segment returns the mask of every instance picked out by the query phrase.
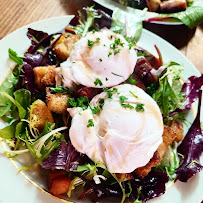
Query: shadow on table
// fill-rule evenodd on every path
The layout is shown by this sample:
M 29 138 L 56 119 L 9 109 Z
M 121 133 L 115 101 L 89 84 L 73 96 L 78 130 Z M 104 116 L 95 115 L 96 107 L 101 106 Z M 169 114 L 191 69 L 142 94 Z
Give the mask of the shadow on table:
M 175 47 L 179 49 L 183 47 L 188 44 L 188 43 L 191 39 L 195 33 L 196 29 L 196 28 L 191 29 L 184 25 L 162 25 L 150 23 L 144 22 L 143 24 L 144 28 L 158 35 L 166 40 L 170 43 L 174 45 Z
M 200 28 L 203 32 L 203 23 L 199 25 Z

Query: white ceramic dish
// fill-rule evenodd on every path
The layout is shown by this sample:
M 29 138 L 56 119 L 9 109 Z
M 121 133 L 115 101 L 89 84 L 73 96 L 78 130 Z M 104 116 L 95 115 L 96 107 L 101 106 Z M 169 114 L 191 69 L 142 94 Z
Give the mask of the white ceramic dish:
M 93 0 L 97 3 L 103 6 L 104 7 L 109 9 L 113 11 L 116 9 L 114 8 L 118 8 L 126 12 L 127 13 L 132 13 L 130 14 L 136 13 L 140 15 L 142 12 L 143 11 L 139 9 L 135 9 L 130 7 L 124 6 L 114 1 L 110 0 Z M 160 24 L 167 25 L 182 25 L 183 23 L 179 21 L 174 19 L 175 22 L 170 22 L 166 20 L 158 21 L 150 21 L 150 23 Z M 148 12 L 148 17 L 151 18 L 157 17 L 155 16 L 158 15 L 154 12 Z
M 8 158 L 2 153 L 0 155 L 0 203 L 9 203 L 13 202 L 18 203 L 46 203 L 58 203 L 62 201 L 59 200 L 38 189 L 40 187 L 46 187 L 46 183 L 39 172 L 25 172 L 25 175 L 20 174 Z M 26 37 L 27 28 L 30 27 L 34 29 L 41 30 L 49 33 L 53 33 L 58 31 L 65 27 L 73 16 L 65 16 L 45 20 L 34 23 L 17 30 L 0 41 L 0 60 L 1 64 L 0 69 L 1 70 L 0 81 L 2 81 L 8 69 L 13 63 L 8 58 L 8 49 L 11 48 L 16 51 L 20 55 L 22 55 L 30 45 L 30 41 Z M 163 56 L 163 60 L 166 62 L 172 60 L 182 64 L 185 68 L 185 70 L 182 77 L 187 78 L 192 75 L 200 76 L 200 74 L 194 66 L 174 47 L 164 40 L 152 33 L 144 29 L 138 44 L 140 46 L 152 53 L 157 55 L 154 47 L 155 43 L 159 48 Z M 196 202 L 198 203 L 202 201 L 203 197 L 202 191 L 203 185 L 203 172 L 190 179 L 187 184 L 178 182 L 166 191 L 164 195 L 149 202 L 164 203 L 170 202 L 177 203 L 181 202 L 186 203 Z M 188 115 L 188 120 L 192 122 L 194 118 L 192 111 Z M 26 163 L 30 158 L 25 155 L 18 160 L 26 159 Z M 34 180 L 35 184 L 28 181 L 28 179 Z M 0 122 L 0 127 L 2 127 L 4 123 Z M 74 200 L 78 203 L 77 199 Z

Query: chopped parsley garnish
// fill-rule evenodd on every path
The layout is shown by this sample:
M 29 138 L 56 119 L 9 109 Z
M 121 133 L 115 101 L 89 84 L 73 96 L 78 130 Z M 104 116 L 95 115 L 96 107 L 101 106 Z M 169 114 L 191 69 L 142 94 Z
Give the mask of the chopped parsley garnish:
M 80 107 L 84 110 L 87 109 L 88 105 L 89 105 L 89 101 L 87 97 L 81 97 L 76 99 L 74 98 L 68 98 L 67 103 L 69 108 L 70 107 Z
M 122 43 L 120 39 L 120 38 L 116 39 L 115 40 L 115 45 L 119 45 L 123 47 L 125 43 Z
M 117 88 L 113 88 L 113 90 L 111 90 L 107 88 L 103 88 L 103 92 L 104 91 L 108 93 L 108 98 L 111 99 L 112 99 L 113 92 L 114 93 L 115 93 L 119 90 Z
M 133 42 L 128 44 L 129 50 L 133 49 L 131 48 L 136 44 Z
M 102 59 L 100 57 L 99 61 L 102 62 Z
M 128 80 L 128 82 L 132 84 L 136 84 L 136 80 L 134 79 L 133 78 L 132 74 L 131 74 Z
M 95 78 L 97 79 L 94 81 L 95 86 L 97 86 L 99 84 L 101 87 L 103 84 L 99 78 Z
M 125 101 L 126 100 L 128 100 L 128 98 L 124 96 L 120 96 L 120 101 L 122 105 Z
M 89 40 L 88 41 L 88 47 L 91 48 L 92 48 L 95 43 L 99 43 L 100 42 L 100 38 L 96 38 L 96 40 L 95 41 Z
M 138 103 L 135 108 L 136 111 L 139 112 L 141 111 L 142 113 L 144 110 L 144 106 L 143 108 L 144 104 L 140 103 Z
M 100 99 L 99 102 L 100 106 L 98 106 L 102 109 L 104 105 L 104 99 Z
M 118 54 L 119 52 L 120 54 L 121 49 L 117 49 L 119 50 L 115 50 L 114 55 Z
M 75 98 L 68 98 L 67 103 L 68 101 L 68 107 L 77 107 L 77 100 L 76 102 Z
M 120 97 L 120 102 L 122 107 L 127 108 L 134 109 L 134 107 L 128 103 L 126 103 L 128 104 L 124 103 L 127 99 L 128 101 L 128 98 L 124 96 L 120 96 L 119 99 Z
M 99 102 L 100 104 L 104 104 L 104 99 L 100 99 Z
M 146 55 L 146 53 L 139 51 L 138 51 L 137 55 L 138 57 L 143 56 L 145 57 Z
M 121 104 L 122 107 L 127 108 L 134 109 L 134 107 L 128 103 L 129 104 L 123 104 L 125 103 Z
M 123 44 L 119 38 L 117 39 L 115 39 L 114 43 L 110 44 L 110 47 L 113 51 L 114 49 L 114 55 L 118 54 L 119 52 L 120 54 L 121 49 L 119 49 L 118 45 L 119 47 L 119 45 L 123 47 L 124 46 L 124 42 Z M 112 55 L 111 51 L 109 54 L 111 53 Z M 109 56 L 111 55 L 107 55 Z
M 113 44 L 110 44 L 110 48 L 114 50 L 116 49 L 116 47 L 115 43 L 111 43 Z
M 108 81 L 108 78 L 105 78 L 106 81 Z
M 136 96 L 132 91 L 128 91 L 136 98 L 138 98 L 138 96 Z
M 89 119 L 88 122 L 87 128 L 88 127 L 89 128 L 90 127 L 94 127 L 94 124 L 93 119 Z
M 99 43 L 100 42 L 100 38 L 96 38 L 96 39 L 95 43 Z
M 50 89 L 52 94 L 53 93 L 60 93 L 65 94 L 69 93 L 69 90 L 66 88 L 61 87 L 63 86 L 57 86 L 56 88 L 52 88 L 52 86 Z
M 128 37 L 125 35 L 124 37 L 129 44 L 128 45 L 130 51 L 131 49 L 136 43 L 135 39 L 133 38 L 135 37 Z
M 120 75 L 112 72 L 110 73 L 112 74 L 119 77 L 124 77 Z
M 88 40 L 88 47 L 90 48 L 94 45 L 94 41 L 90 40 Z
M 112 55 L 112 52 L 109 52 L 108 57 Z
M 97 114 L 100 113 L 103 107 L 104 103 L 104 99 L 100 99 L 99 102 L 100 105 L 93 108 L 89 105 L 90 108 L 93 114 Z
M 97 106 L 93 108 L 90 106 L 90 108 L 93 114 L 97 114 L 101 112 L 101 108 Z

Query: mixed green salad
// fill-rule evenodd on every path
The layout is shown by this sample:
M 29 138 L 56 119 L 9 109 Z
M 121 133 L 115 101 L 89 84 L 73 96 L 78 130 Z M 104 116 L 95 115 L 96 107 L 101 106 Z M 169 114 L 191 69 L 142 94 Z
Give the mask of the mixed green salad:
M 187 0 L 167 0 L 165 1 L 157 0 L 112 0 L 114 1 L 125 6 L 128 6 L 136 9 L 133 13 L 139 17 L 144 10 L 144 16 L 143 14 L 142 20 L 144 20 L 148 22 L 156 21 L 177 22 L 181 22 L 191 28 L 192 28 L 203 22 L 203 2 L 200 0 L 191 0 L 193 1 Z M 147 13 L 146 11 L 147 8 Z
M 50 35 L 44 32 L 28 28 L 27 36 L 31 41 L 31 45 L 23 56 L 19 56 L 13 49 L 8 50 L 9 58 L 16 63 L 14 67 L 0 86 L 0 118 L 8 125 L 0 130 L 0 136 L 11 149 L 4 152 L 13 159 L 17 155 L 29 152 L 34 159 L 36 163 L 30 166 L 24 166 L 21 170 L 29 170 L 35 165 L 39 165 L 47 171 L 47 183 L 50 193 L 56 196 L 66 193 L 70 197 L 75 190 L 80 192 L 79 200 L 88 195 L 93 202 L 102 201 L 106 198 L 114 198 L 118 201 L 144 202 L 165 193 L 165 184 L 170 180 L 186 182 L 203 168 L 199 162 L 200 157 L 203 150 L 203 136 L 200 124 L 201 90 L 203 83 L 203 74 L 199 77 L 192 76 L 182 83 L 183 79 L 181 75 L 183 68 L 180 64 L 172 61 L 166 64 L 162 60 L 161 53 L 157 47 L 159 58 L 155 57 L 141 48 L 136 46 L 141 31 L 137 30 L 136 24 L 130 24 L 131 32 L 126 31 L 130 29 L 118 20 L 118 15 L 114 13 L 112 17 L 101 10 L 96 10 L 90 7 L 81 9 L 64 30 Z M 100 115 L 105 104 L 105 99 L 99 99 L 99 106 L 93 108 L 90 103 L 93 97 L 105 91 L 110 100 L 114 94 L 119 95 L 118 88 L 101 88 L 102 82 L 98 77 L 94 83 L 96 88 L 80 85 L 73 89 L 57 83 L 54 71 L 62 62 L 67 60 L 76 43 L 89 33 L 95 33 L 103 29 L 109 29 L 125 38 L 128 43 L 129 49 L 135 49 L 138 57 L 133 73 L 124 83 L 139 87 L 152 97 L 159 107 L 163 118 L 164 126 L 163 142 L 147 165 L 136 169 L 131 173 L 110 173 L 106 165 L 101 162 L 94 162 L 85 154 L 78 152 L 71 142 L 69 135 L 69 130 L 71 126 L 71 117 L 66 109 L 80 107 L 83 111 L 89 108 L 93 115 Z M 199 99 L 198 112 L 193 124 L 189 124 L 189 130 L 183 139 L 183 124 L 187 113 L 191 108 L 192 103 Z M 145 104 L 138 103 L 135 107 L 126 102 L 128 98 L 120 94 L 120 101 L 122 108 L 140 113 L 145 111 Z M 119 53 L 119 47 L 125 46 L 117 39 L 111 46 L 112 51 L 110 55 L 115 55 Z M 89 49 L 98 44 L 100 40 L 93 41 L 89 40 L 87 45 Z M 94 125 L 93 120 L 89 119 L 87 125 L 90 130 Z

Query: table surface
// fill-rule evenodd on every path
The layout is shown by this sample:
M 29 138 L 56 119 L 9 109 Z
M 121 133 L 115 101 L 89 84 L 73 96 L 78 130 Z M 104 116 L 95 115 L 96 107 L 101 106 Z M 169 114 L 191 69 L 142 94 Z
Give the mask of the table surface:
M 90 0 L 45 0 L 47 1 L 35 0 L 0 0 L 0 39 L 4 37 L 15 30 L 23 26 L 42 19 L 59 16 L 67 15 L 76 13 L 78 9 L 82 8 L 83 6 L 95 4 Z M 145 28 L 157 34 L 168 41 L 180 50 L 197 68 L 203 74 L 203 23 L 196 28 L 190 29 L 184 25 L 168 26 L 164 25 L 160 25 L 148 23 L 144 23 L 144 28 Z M 96 5 L 97 9 L 102 6 Z

